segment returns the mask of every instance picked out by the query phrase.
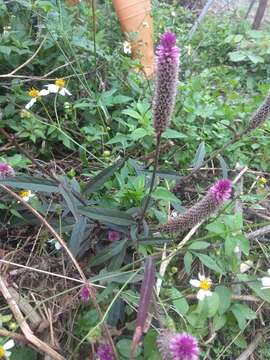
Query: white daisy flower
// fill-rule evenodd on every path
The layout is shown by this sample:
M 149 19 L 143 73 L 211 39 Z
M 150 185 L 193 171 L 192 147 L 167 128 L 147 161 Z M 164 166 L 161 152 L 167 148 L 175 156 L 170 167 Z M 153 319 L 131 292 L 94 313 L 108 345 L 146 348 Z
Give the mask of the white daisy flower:
M 32 98 L 25 106 L 26 109 L 28 110 L 36 103 L 37 99 L 41 96 L 45 96 L 49 94 L 49 91 L 45 89 L 42 89 L 40 92 L 38 89 L 32 88 L 28 93 L 28 95 Z
M 211 293 L 210 289 L 212 285 L 212 280 L 209 278 L 207 278 L 199 273 L 198 275 L 198 279 L 194 279 L 190 280 L 190 284 L 195 287 L 200 289 L 197 294 L 197 299 L 202 300 L 206 297 L 211 296 L 212 296 L 212 291 Z
M 123 50 L 125 54 L 131 54 L 131 44 L 127 41 L 126 40 L 123 44 Z
M 65 85 L 65 80 L 63 79 L 57 79 L 54 84 L 49 84 L 44 86 L 46 87 L 48 92 L 51 93 L 58 93 L 64 96 L 69 95 L 67 96 L 73 95 L 64 87 Z
M 28 202 L 30 199 L 31 198 L 35 196 L 36 195 L 32 193 L 31 190 L 23 190 L 19 192 L 19 196 L 25 201 Z
M 262 285 L 263 285 L 262 289 L 269 289 L 270 287 L 270 269 L 267 270 L 269 271 L 267 271 L 269 275 L 269 277 L 265 277 L 261 278 Z
M 8 340 L 4 345 L 0 345 L 0 358 L 2 358 L 9 359 L 11 355 L 11 352 L 9 350 L 13 348 L 15 345 L 14 340 L 10 339 L 12 340 Z

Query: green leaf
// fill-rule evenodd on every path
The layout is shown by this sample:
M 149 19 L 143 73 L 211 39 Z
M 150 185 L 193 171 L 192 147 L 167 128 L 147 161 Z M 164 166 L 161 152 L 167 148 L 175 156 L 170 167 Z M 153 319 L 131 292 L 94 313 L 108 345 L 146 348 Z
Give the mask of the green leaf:
M 162 134 L 162 138 L 171 139 L 186 139 L 187 136 L 186 135 L 179 132 L 175 130 L 169 128 Z
M 242 51 L 233 51 L 235 52 L 230 52 L 229 55 L 230 60 L 234 62 L 239 62 L 245 60 L 247 57 L 246 53 Z
M 228 178 L 228 166 L 225 160 L 224 159 L 220 154 L 218 157 L 218 158 L 220 165 L 220 166 L 222 170 L 222 176 L 224 179 Z
M 38 354 L 33 349 L 27 348 L 23 347 L 25 348 L 20 348 L 15 350 L 11 349 L 12 353 L 10 360 L 36 360 Z
M 61 185 L 59 185 L 59 191 L 60 193 L 63 197 L 66 202 L 69 209 L 73 215 L 76 220 L 77 222 L 79 218 L 79 216 L 77 206 L 77 204 L 78 200 L 74 197 L 69 186 L 65 187 Z
M 151 360 L 149 359 L 156 360 L 162 360 L 161 356 L 157 349 L 156 342 L 157 336 L 157 332 L 153 330 L 151 330 L 147 332 L 144 338 L 144 359 Z
M 92 258 L 90 262 L 90 266 L 96 266 L 102 264 L 106 262 L 113 257 L 120 253 L 126 244 L 127 240 L 122 240 L 111 244 L 112 245 L 106 247 L 101 251 L 93 258 Z
M 134 225 L 137 223 L 136 222 L 132 216 L 125 212 L 120 211 L 116 209 L 113 209 L 90 206 L 79 206 L 78 209 L 80 213 L 88 217 L 93 220 L 97 220 L 103 223 L 108 223 L 118 225 L 127 226 Z
M 207 249 L 210 245 L 210 243 L 202 241 L 196 241 L 194 242 L 189 246 L 188 247 L 189 250 L 202 250 Z
M 206 154 L 205 147 L 205 143 L 203 142 L 201 142 L 196 152 L 196 154 L 193 163 L 193 167 L 196 169 L 201 167 L 204 161 L 205 155 Z
M 108 179 L 117 171 L 122 167 L 125 161 L 122 159 L 110 166 L 103 170 L 91 180 L 87 184 L 83 192 L 83 194 L 88 195 L 91 193 L 93 193 L 103 186 Z
M 261 281 L 255 281 L 258 279 L 254 276 L 252 276 L 245 274 L 238 274 L 237 276 L 239 280 L 245 282 L 247 286 L 255 292 L 257 296 L 258 296 L 265 301 L 269 303 L 270 303 L 270 289 L 260 289 L 262 288 L 262 284 Z
M 41 178 L 36 178 L 36 177 L 21 175 L 23 176 L 17 176 L 9 178 L 1 179 L 0 182 L 1 184 L 8 185 L 12 187 L 17 188 L 34 191 L 47 192 L 45 193 L 59 192 L 58 186 L 59 185 L 54 182 L 53 181 Z
M 225 315 L 218 315 L 216 314 L 213 319 L 213 326 L 215 331 L 217 331 L 221 329 L 226 323 L 227 318 L 226 317 Z
M 180 200 L 172 193 L 168 190 L 164 188 L 160 187 L 157 187 L 155 191 L 151 194 L 151 198 L 152 197 L 157 200 L 164 200 L 170 202 L 180 202 Z
M 220 304 L 220 300 L 218 294 L 214 293 L 212 293 L 212 296 L 205 297 L 204 299 L 199 301 L 198 304 L 196 311 L 199 314 L 206 317 L 213 317 L 217 312 Z
M 131 358 L 131 349 L 132 341 L 129 339 L 121 339 L 116 345 L 116 347 L 122 357 L 129 359 Z M 133 353 L 133 357 L 138 357 L 142 352 L 142 351 L 141 347 L 137 347 L 137 348 L 134 354 Z
M 186 273 L 190 273 L 193 260 L 193 256 L 192 253 L 188 252 L 186 252 L 184 256 L 184 264 Z
M 149 134 L 148 131 L 147 131 L 143 128 L 138 128 L 136 129 L 131 133 L 130 138 L 131 139 L 134 141 L 136 141 L 140 139 Z
M 204 254 L 196 253 L 193 254 L 198 257 L 201 262 L 207 267 L 219 273 L 224 275 L 225 274 L 223 270 L 217 265 L 216 261 L 209 256 Z
M 264 58 L 258 55 L 252 54 L 253 53 L 248 53 L 247 55 L 250 61 L 255 64 L 262 63 L 264 63 Z
M 75 224 L 72 230 L 71 236 L 69 242 L 68 241 L 68 246 L 74 256 L 77 257 L 78 255 L 82 256 L 84 252 L 88 249 L 90 245 L 86 239 L 90 234 L 91 230 L 91 228 L 87 223 L 87 219 L 83 216 L 79 216 L 79 220 Z
M 242 304 L 237 304 L 237 303 L 232 305 L 231 310 L 235 317 L 238 323 L 239 328 L 243 331 L 245 329 L 246 325 L 246 321 L 247 319 L 249 320 L 256 319 L 256 313 L 247 306 L 248 305 Z
M 220 299 L 219 314 L 221 315 L 225 313 L 229 308 L 231 304 L 231 298 L 232 292 L 228 288 L 223 285 L 220 285 L 215 288 L 215 291 L 218 295 Z
M 189 308 L 189 306 L 185 298 L 180 291 L 175 288 L 172 288 L 170 291 L 170 296 L 173 300 L 172 301 L 175 308 L 179 315 L 184 315 L 188 312 Z

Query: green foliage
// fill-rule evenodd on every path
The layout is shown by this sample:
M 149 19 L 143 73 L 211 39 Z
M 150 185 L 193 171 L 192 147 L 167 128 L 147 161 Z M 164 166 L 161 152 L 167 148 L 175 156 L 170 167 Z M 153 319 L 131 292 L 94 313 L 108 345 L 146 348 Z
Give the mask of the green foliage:
M 170 330 L 191 332 L 202 341 L 202 354 L 208 348 L 213 359 L 226 349 L 225 359 L 235 358 L 247 345 L 251 335 L 249 324 L 256 326 L 257 313 L 255 307 L 234 298 L 234 285 L 270 304 L 270 290 L 261 289 L 261 282 L 253 268 L 246 274 L 241 273 L 241 262 L 248 260 L 267 266 L 262 253 L 263 246 L 256 248 L 246 235 L 252 225 L 250 218 L 235 211 L 234 202 L 203 224 L 187 243 L 174 252 L 174 247 L 183 239 L 166 237 L 156 232 L 158 224 L 167 222 L 168 213 L 185 211 L 216 177 L 232 177 L 236 163 L 248 167 L 243 192 L 239 197 L 246 208 L 257 209 L 264 206 L 269 192 L 268 184 L 260 184 L 258 177 L 264 171 L 268 180 L 270 148 L 269 122 L 219 152 L 232 137 L 245 129 L 251 115 L 258 107 L 269 90 L 269 65 L 270 41 L 268 29 L 252 31 L 249 23 L 237 17 L 209 14 L 190 42 L 187 36 L 198 14 L 182 7 L 153 0 L 155 40 L 167 29 L 175 31 L 181 51 L 181 71 L 175 111 L 170 128 L 162 134 L 161 151 L 154 190 L 151 194 L 149 210 L 142 222 L 141 215 L 152 176 L 155 146 L 151 109 L 153 83 L 137 71 L 141 65 L 123 52 L 123 37 L 110 1 L 98 1 L 94 15 L 88 1 L 83 1 L 75 8 L 65 6 L 64 2 L 19 0 L 6 3 L 0 0 L 0 74 L 7 74 L 0 93 L 0 127 L 15 136 L 16 143 L 0 138 L 1 153 L 0 160 L 14 167 L 17 176 L 0 180 L 1 184 L 15 191 L 30 190 L 36 194 L 28 203 L 45 218 L 62 237 L 92 282 L 98 285 L 96 299 L 104 316 L 102 320 L 91 302 L 77 308 L 75 319 L 61 318 L 61 327 L 76 324 L 62 333 L 75 334 L 69 342 L 69 352 L 78 354 L 78 345 L 90 353 L 90 348 L 104 341 L 103 321 L 109 324 L 121 360 L 130 359 L 132 339 L 139 300 L 139 286 L 143 276 L 143 259 L 153 254 L 162 270 L 161 257 L 172 253 L 177 259 L 170 271 L 158 276 L 162 284 L 156 307 Z M 35 238 L 33 247 L 25 243 L 26 250 L 63 263 L 68 272 L 70 267 L 59 243 L 46 232 L 31 212 L 1 189 L 0 216 L 4 234 L 28 230 L 27 239 Z M 41 90 L 43 85 L 53 84 L 56 78 L 66 78 L 65 86 L 73 95 L 52 94 L 39 97 L 31 109 L 24 109 L 30 98 L 28 91 L 33 87 Z M 151 329 L 142 338 L 134 358 L 148 360 L 161 359 L 156 346 L 157 331 Z M 191 168 L 200 168 L 213 153 L 213 169 L 183 185 L 178 195 L 173 192 L 174 184 Z M 199 271 L 212 279 L 212 295 L 198 301 L 189 280 L 196 277 Z M 36 359 L 38 355 L 29 348 L 14 349 L 11 359 Z M 6 240 L 4 251 L 17 250 L 21 244 Z M 11 318 L 9 314 L 1 313 L 1 326 L 9 328 Z M 259 351 L 265 358 L 269 355 L 262 345 Z M 34 163 L 22 152 L 20 147 L 30 153 Z M 7 75 L 25 62 L 23 67 L 12 75 Z M 217 337 L 205 342 L 214 332 Z M 117 240 L 109 237 L 115 231 Z M 241 250 L 241 260 L 235 252 Z

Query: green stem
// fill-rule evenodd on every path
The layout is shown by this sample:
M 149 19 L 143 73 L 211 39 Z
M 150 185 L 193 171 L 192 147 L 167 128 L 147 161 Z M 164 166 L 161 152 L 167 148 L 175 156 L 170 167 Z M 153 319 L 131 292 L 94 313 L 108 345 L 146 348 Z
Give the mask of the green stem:
M 151 194 L 153 190 L 155 182 L 157 169 L 160 151 L 161 137 L 161 133 L 159 133 L 156 138 L 156 149 L 155 153 L 154 166 L 152 175 L 151 182 L 148 194 L 143 207 L 141 217 L 141 222 L 144 218 L 145 212 L 146 212 L 150 202 Z

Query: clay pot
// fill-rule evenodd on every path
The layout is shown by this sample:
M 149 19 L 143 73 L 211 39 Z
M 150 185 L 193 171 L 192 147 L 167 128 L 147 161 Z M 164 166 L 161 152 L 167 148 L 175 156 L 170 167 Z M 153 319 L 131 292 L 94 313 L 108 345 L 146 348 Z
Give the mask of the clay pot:
M 151 0 L 112 0 L 115 9 L 123 32 L 127 33 L 131 45 L 132 53 L 132 57 L 139 60 L 147 77 L 149 78 L 153 76 L 154 70 L 154 61 L 153 38 L 153 20 L 151 14 Z

